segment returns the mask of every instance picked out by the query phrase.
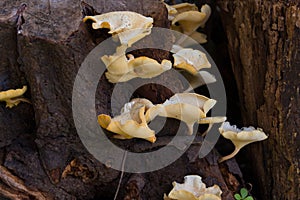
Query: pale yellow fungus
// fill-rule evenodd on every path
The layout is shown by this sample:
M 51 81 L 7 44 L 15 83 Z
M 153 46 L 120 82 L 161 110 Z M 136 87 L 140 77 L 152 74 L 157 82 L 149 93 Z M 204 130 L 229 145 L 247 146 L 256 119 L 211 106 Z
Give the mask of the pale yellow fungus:
M 164 200 L 221 200 L 221 196 L 222 192 L 219 186 L 215 185 L 207 188 L 205 184 L 202 182 L 202 178 L 200 176 L 196 175 L 190 175 L 184 177 L 184 183 L 182 184 L 175 182 L 173 182 L 173 188 L 169 194 L 168 195 L 164 195 Z
M 27 86 L 23 86 L 23 88 L 21 89 L 12 89 L 5 91 L 0 92 L 0 101 L 5 101 L 6 103 L 6 107 L 11 108 L 18 105 L 20 102 L 24 102 L 29 103 L 31 102 L 27 99 L 23 97 L 21 97 L 26 91 L 27 90 Z
M 241 129 L 237 128 L 235 125 L 231 126 L 229 122 L 224 122 L 219 129 L 221 135 L 227 139 L 231 140 L 232 142 L 235 146 L 235 150 L 229 155 L 221 158 L 219 161 L 220 162 L 233 158 L 239 151 L 244 146 L 253 142 L 260 141 L 267 139 L 268 137 L 263 131 L 263 130 L 259 128 L 255 129 L 254 127 L 244 127 Z

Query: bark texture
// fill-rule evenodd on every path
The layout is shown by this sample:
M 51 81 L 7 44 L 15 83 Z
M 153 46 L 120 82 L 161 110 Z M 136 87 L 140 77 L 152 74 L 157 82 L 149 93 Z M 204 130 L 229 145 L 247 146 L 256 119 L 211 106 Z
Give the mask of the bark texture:
M 120 10 L 128 10 L 137 12 L 154 18 L 155 26 L 168 28 L 167 11 L 160 0 L 124 1 L 91 0 L 84 4 L 70 0 L 60 1 L 43 1 L 33 0 L 24 5 L 22 1 L 15 1 L 5 0 L 0 3 L 0 37 L 0 70 L 1 90 L 19 87 L 23 85 L 29 85 L 29 91 L 26 97 L 31 99 L 33 105 L 23 104 L 10 110 L 4 108 L 4 104 L 0 104 L 0 194 L 11 199 L 113 199 L 121 173 L 110 168 L 108 163 L 101 163 L 88 153 L 77 135 L 72 116 L 71 102 L 73 85 L 78 69 L 88 53 L 102 41 L 108 37 L 107 31 L 98 31 L 92 30 L 90 25 L 82 22 L 82 14 L 94 14 Z M 233 199 L 231 191 L 236 191 L 242 181 L 242 176 L 234 160 L 221 165 L 217 164 L 218 155 L 215 150 L 203 159 L 194 159 L 197 155 L 202 136 L 198 136 L 195 144 L 179 159 L 171 165 L 155 172 L 138 175 L 124 174 L 118 199 L 162 199 L 163 195 L 171 190 L 173 181 L 182 182 L 185 175 L 190 174 L 198 174 L 202 176 L 205 183 L 209 186 L 216 184 L 220 185 L 223 191 L 223 199 Z M 137 152 L 151 151 L 165 145 L 169 142 L 174 130 L 179 123 L 174 120 L 169 120 L 159 140 L 153 145 L 141 140 L 119 141 L 113 141 L 124 148 L 129 147 Z M 110 113 L 110 98 L 113 86 L 102 76 L 97 90 L 96 107 L 98 113 Z M 169 57 L 169 53 L 157 50 L 140 50 L 133 53 L 135 55 L 144 55 L 159 60 Z M 160 87 L 152 87 L 153 101 L 163 101 L 173 94 Z M 173 82 L 175 78 L 167 74 L 159 77 L 165 81 Z M 147 96 L 141 92 L 137 92 L 136 96 Z
M 249 0 L 241 1 L 219 0 L 218 4 L 221 9 L 221 13 L 223 24 L 227 34 L 228 42 L 228 47 L 237 84 L 241 103 L 242 114 L 244 125 L 254 125 L 263 128 L 266 133 L 269 134 L 269 139 L 263 142 L 252 145 L 248 147 L 249 160 L 256 183 L 253 183 L 260 189 L 261 195 L 260 199 L 299 199 L 300 192 L 299 183 L 300 135 L 299 137 L 300 117 L 299 109 L 300 103 L 299 93 L 300 81 L 300 6 L 299 1 L 288 0 L 282 1 L 265 1 Z

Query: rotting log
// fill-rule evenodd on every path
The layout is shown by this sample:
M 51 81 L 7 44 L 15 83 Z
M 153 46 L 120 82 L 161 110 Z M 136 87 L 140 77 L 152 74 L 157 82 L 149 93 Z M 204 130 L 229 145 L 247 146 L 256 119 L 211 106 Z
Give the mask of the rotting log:
M 1 195 L 12 199 L 18 197 L 32 199 L 113 199 L 116 191 L 111 188 L 117 188 L 120 176 L 119 172 L 96 160 L 83 146 L 77 134 L 72 117 L 71 99 L 74 80 L 78 70 L 85 57 L 92 49 L 109 36 L 106 31 L 93 31 L 89 25 L 82 22 L 82 15 L 102 13 L 119 10 L 128 10 L 137 12 L 154 18 L 155 26 L 168 28 L 167 11 L 160 0 L 126 1 L 107 1 L 103 0 L 87 1 L 85 5 L 70 0 L 62 1 L 49 1 L 43 2 L 35 0 L 28 2 L 26 6 L 20 1 L 3 0 L 0 4 L 1 9 L 0 14 L 1 61 L 0 66 L 1 89 L 17 88 L 21 85 L 29 85 L 29 92 L 25 95 L 32 100 L 32 105 L 22 104 L 18 107 L 8 110 L 1 103 L 1 126 L 0 156 L 1 174 L 0 189 Z M 194 159 L 199 149 L 199 143 L 193 145 L 181 158 L 166 168 L 143 175 L 143 185 L 137 176 L 125 173 L 121 185 L 120 192 L 117 199 L 122 199 L 131 195 L 137 195 L 142 199 L 162 199 L 164 193 L 171 191 L 172 181 L 182 182 L 185 175 L 190 174 L 199 174 L 208 186 L 219 184 L 223 191 L 223 199 L 233 199 L 232 194 L 239 186 L 242 176 L 234 160 L 221 165 L 217 165 L 218 155 L 214 150 L 204 159 Z M 97 112 L 102 113 L 111 113 L 109 100 L 113 86 L 103 77 L 99 82 L 96 104 Z M 139 152 L 152 149 L 148 142 L 137 140 L 130 141 L 114 141 L 124 146 L 131 146 Z M 169 54 L 158 50 L 135 51 L 135 55 L 146 55 L 158 60 L 168 58 Z M 168 131 L 152 148 L 158 148 L 167 144 L 169 140 Z M 169 92 L 165 93 L 161 88 L 154 88 L 161 101 L 170 96 Z M 161 77 L 168 82 L 175 78 L 166 74 Z M 177 123 L 175 120 L 169 120 L 171 128 Z M 20 187 L 13 187 L 17 182 Z
M 237 84 L 240 98 L 243 121 L 244 125 L 251 125 L 262 127 L 267 134 L 269 134 L 269 139 L 261 143 L 253 144 L 247 148 L 247 154 L 249 157 L 249 163 L 254 182 L 253 187 L 260 191 L 260 199 L 299 199 L 300 194 L 299 179 L 299 164 L 300 156 L 299 152 L 300 140 L 299 132 L 300 122 L 300 115 L 299 111 L 300 101 L 299 95 L 300 79 L 300 1 L 289 0 L 277 1 L 263 1 L 247 0 L 241 1 L 219 0 L 218 4 L 221 10 L 222 21 L 228 38 L 228 49 L 230 54 L 233 70 Z

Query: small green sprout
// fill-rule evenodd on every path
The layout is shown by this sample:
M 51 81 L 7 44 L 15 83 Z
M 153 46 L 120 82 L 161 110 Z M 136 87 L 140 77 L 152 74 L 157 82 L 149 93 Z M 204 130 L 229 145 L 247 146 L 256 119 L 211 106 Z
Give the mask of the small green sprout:
M 236 200 L 254 200 L 252 196 L 249 195 L 248 197 L 248 190 L 245 188 L 241 188 L 240 193 L 241 194 L 235 194 L 234 197 Z

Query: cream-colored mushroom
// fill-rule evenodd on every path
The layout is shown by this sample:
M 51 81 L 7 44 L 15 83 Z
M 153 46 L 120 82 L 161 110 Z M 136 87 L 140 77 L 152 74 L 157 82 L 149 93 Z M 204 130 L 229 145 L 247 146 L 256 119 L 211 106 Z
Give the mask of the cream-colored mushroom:
M 174 60 L 174 67 L 176 68 L 183 69 L 194 75 L 195 75 L 199 72 L 198 71 L 204 68 L 210 68 L 211 66 L 206 56 L 203 52 L 189 48 L 186 48 L 179 50 L 177 53 L 173 54 Z
M 198 11 L 186 11 L 175 16 L 173 20 L 172 21 L 172 29 L 176 27 L 176 23 L 178 23 L 180 28 L 181 28 L 181 32 L 185 34 L 190 35 L 195 31 L 196 31 L 206 18 L 206 14 Z
M 177 13 L 182 13 L 188 11 L 198 11 L 198 7 L 194 4 L 188 3 L 178 3 L 180 4 L 176 4 L 171 6 L 172 8 L 176 9 Z
M 204 28 L 206 23 L 208 20 L 211 14 L 211 9 L 209 5 L 206 4 L 201 7 L 201 12 L 206 14 L 206 15 L 201 24 L 200 23 L 200 27 Z
M 174 118 L 182 121 L 185 122 L 188 128 L 188 133 L 191 134 L 193 133 L 193 125 L 198 122 L 201 118 L 205 118 L 208 111 L 215 105 L 216 101 L 195 93 L 178 93 L 173 96 L 168 100 L 166 100 L 162 105 L 161 103 L 162 108 L 160 108 L 159 116 Z M 151 112 L 155 113 L 154 111 Z
M 196 31 L 199 27 L 204 27 L 211 14 L 211 10 L 210 6 L 206 4 L 201 7 L 201 12 L 199 12 L 197 6 L 194 4 L 189 4 L 183 5 L 180 4 L 172 6 L 172 8 L 175 8 L 177 12 L 172 14 L 171 15 L 170 13 L 168 18 L 172 21 L 171 25 L 172 24 L 171 28 L 174 30 L 178 31 L 192 38 L 201 44 L 207 42 L 205 34 L 200 33 Z M 178 43 L 182 43 L 185 42 L 186 38 L 184 37 L 177 40 Z
M 0 92 L 0 101 L 5 101 L 6 103 L 6 107 L 11 108 L 18 105 L 20 102 L 24 102 L 29 103 L 31 102 L 27 99 L 23 97 L 21 97 L 26 91 L 27 90 L 27 86 L 23 86 L 23 88 L 21 89 L 13 89 L 5 91 Z
M 215 185 L 211 187 L 206 188 L 206 185 L 202 182 L 202 178 L 200 176 L 196 175 L 190 175 L 184 177 L 184 183 L 182 184 L 176 183 L 178 182 L 173 182 L 173 188 L 169 194 L 168 195 L 168 196 L 164 195 L 164 200 L 215 200 L 221 200 L 221 196 L 222 192 L 219 186 Z
M 268 137 L 263 131 L 263 130 L 259 128 L 255 129 L 254 127 L 244 127 L 240 129 L 235 126 L 231 126 L 229 122 L 224 122 L 219 129 L 221 135 L 227 139 L 231 140 L 235 147 L 235 150 L 229 155 L 221 158 L 219 161 L 220 162 L 233 158 L 239 151 L 244 146 L 253 142 L 260 141 L 267 139 Z
M 189 87 L 183 92 L 188 92 L 201 86 L 216 82 L 216 78 L 213 75 L 206 71 L 200 71 L 195 75 L 193 75 L 185 71 L 181 71 L 180 73 L 182 74 L 189 83 Z
M 173 20 L 175 16 L 183 12 L 190 11 L 198 11 L 198 7 L 194 4 L 186 3 L 179 3 L 181 4 L 176 4 L 171 6 L 167 4 L 165 4 L 167 8 L 168 12 L 168 18 L 171 22 Z
M 164 60 L 160 63 L 153 59 L 143 56 L 136 58 L 129 54 L 129 59 L 127 59 L 125 55 L 121 56 L 122 57 L 115 58 L 112 56 L 103 56 L 102 59 L 106 65 L 108 72 L 105 73 L 107 78 L 111 83 L 124 82 L 137 77 L 142 78 L 151 78 L 155 77 L 172 68 L 172 64 L 169 60 Z
M 145 139 L 153 143 L 156 141 L 155 132 L 148 127 L 146 118 L 145 114 L 149 108 L 153 107 L 153 104 L 149 100 L 145 99 L 133 99 L 132 101 L 124 105 L 122 109 L 121 114 L 113 118 L 107 115 L 103 114 L 98 116 L 98 121 L 99 125 L 107 130 L 118 134 L 113 137 L 120 139 L 124 139 L 139 138 Z
M 208 128 L 207 129 L 202 135 L 203 136 L 205 136 L 211 129 L 213 125 L 213 124 L 218 123 L 224 123 L 222 122 L 226 121 L 227 117 L 221 116 L 218 116 L 214 117 L 208 117 L 199 119 L 198 123 L 201 124 L 209 124 Z
M 99 15 L 93 16 L 86 16 L 83 20 L 85 23 L 88 19 L 93 21 L 92 27 L 95 29 L 106 28 L 110 30 L 109 33 L 113 35 L 113 36 L 117 34 L 121 44 L 130 47 L 131 45 L 147 35 L 151 34 L 151 29 L 153 25 L 153 18 L 144 16 L 135 12 L 127 11 L 114 11 L 116 12 L 111 12 Z

